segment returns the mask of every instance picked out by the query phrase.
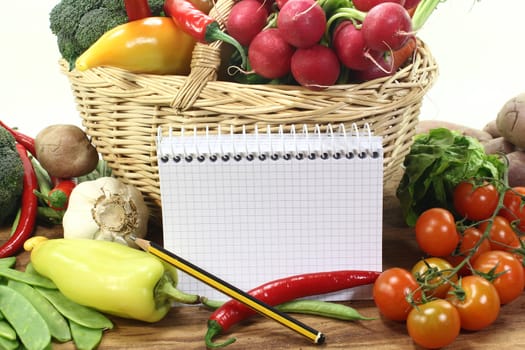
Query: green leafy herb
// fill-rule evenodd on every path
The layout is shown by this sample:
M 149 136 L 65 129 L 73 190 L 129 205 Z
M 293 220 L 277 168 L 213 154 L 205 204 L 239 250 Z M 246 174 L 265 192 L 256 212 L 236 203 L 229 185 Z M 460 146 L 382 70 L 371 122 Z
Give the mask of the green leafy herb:
M 405 171 L 396 192 L 396 196 L 400 201 L 401 206 L 406 223 L 410 226 L 414 226 L 418 215 L 427 209 L 434 207 L 451 208 L 452 194 L 454 188 L 460 181 L 476 177 L 501 179 L 505 168 L 504 162 L 497 155 L 487 155 L 482 145 L 476 139 L 445 128 L 438 128 L 416 136 L 410 152 L 405 159 L 404 164 Z

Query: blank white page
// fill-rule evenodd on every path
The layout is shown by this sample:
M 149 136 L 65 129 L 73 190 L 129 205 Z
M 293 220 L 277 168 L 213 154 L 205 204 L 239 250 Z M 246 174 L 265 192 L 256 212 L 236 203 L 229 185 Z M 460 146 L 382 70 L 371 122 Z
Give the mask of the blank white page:
M 247 134 L 232 136 L 165 137 L 159 140 L 159 168 L 162 202 L 164 247 L 209 272 L 239 288 L 247 291 L 259 285 L 278 278 L 304 273 L 340 270 L 369 270 L 380 271 L 382 267 L 382 204 L 383 164 L 380 137 L 360 137 L 325 134 L 297 135 L 285 134 L 270 138 L 260 135 Z M 180 272 L 179 290 L 218 300 L 228 300 L 226 296 L 192 277 Z M 324 300 L 342 300 L 371 298 L 371 286 L 348 290 L 324 296 Z M 315 159 L 308 159 L 307 154 L 316 153 Z M 216 161 L 209 158 L 210 154 L 219 156 Z M 345 157 L 343 152 L 350 152 L 352 159 Z M 362 159 L 358 155 L 362 152 L 367 154 Z M 296 154 L 306 155 L 298 160 Z M 277 155 L 276 160 L 271 159 L 270 155 Z M 267 158 L 260 159 L 261 154 Z

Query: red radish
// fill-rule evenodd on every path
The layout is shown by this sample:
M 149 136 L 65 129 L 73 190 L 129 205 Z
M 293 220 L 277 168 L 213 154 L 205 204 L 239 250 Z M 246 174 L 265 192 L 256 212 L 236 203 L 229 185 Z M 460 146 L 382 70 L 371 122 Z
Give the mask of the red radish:
M 351 69 L 362 70 L 367 68 L 380 58 L 382 53 L 378 51 L 370 50 L 366 45 L 362 32 L 355 27 L 351 21 L 343 21 L 335 30 L 333 35 L 332 46 L 342 64 Z
M 363 21 L 361 29 L 368 47 L 374 50 L 381 51 L 397 50 L 403 46 L 412 34 L 412 20 L 407 10 L 402 5 L 387 2 L 375 6 L 367 13 Z
M 261 3 L 267 11 L 269 13 L 273 12 L 272 11 L 273 4 L 275 3 L 275 0 L 255 0 Z
M 291 61 L 291 69 L 294 79 L 303 86 L 311 90 L 317 91 L 322 90 L 336 83 L 340 73 L 340 64 L 336 55 L 333 50 L 323 45 L 318 44 L 312 47 L 297 49 L 293 55 Z
M 324 11 L 320 5 L 314 0 L 290 0 L 284 4 L 279 13 L 277 19 L 277 27 L 284 39 L 292 45 L 298 48 L 305 48 L 310 47 L 318 43 L 323 36 L 325 31 L 326 21 L 326 16 Z
M 294 52 L 294 48 L 281 37 L 280 32 L 277 28 L 268 28 L 256 35 L 252 41 L 248 49 L 248 60 L 253 70 L 259 75 L 266 78 L 271 79 L 279 78 L 284 76 L 290 72 L 291 58 Z
M 362 70 L 358 70 L 354 72 L 354 78 L 359 82 L 363 82 L 383 77 L 387 76 L 392 75 L 394 71 L 393 68 L 392 60 L 390 55 L 380 56 L 376 63 Z
M 288 0 L 275 0 L 275 2 L 277 5 L 278 9 L 281 9 Z
M 262 3 L 256 0 L 241 0 L 233 5 L 230 14 L 226 23 L 226 31 L 241 44 L 245 46 L 248 46 L 254 37 L 265 27 L 268 14 L 267 10 Z
M 404 6 L 407 9 L 412 9 L 416 7 L 420 2 L 422 0 L 406 0 Z
M 376 64 L 355 73 L 355 77 L 360 81 L 366 81 L 394 74 L 396 71 L 412 57 L 417 46 L 416 38 L 412 36 L 403 47 L 395 51 L 390 52 L 379 58 Z
M 387 2 L 391 2 L 400 4 L 401 5 L 405 5 L 406 2 L 411 1 L 409 2 L 414 2 L 414 0 L 353 0 L 353 3 L 356 9 L 362 11 L 367 12 L 375 6 L 381 3 Z

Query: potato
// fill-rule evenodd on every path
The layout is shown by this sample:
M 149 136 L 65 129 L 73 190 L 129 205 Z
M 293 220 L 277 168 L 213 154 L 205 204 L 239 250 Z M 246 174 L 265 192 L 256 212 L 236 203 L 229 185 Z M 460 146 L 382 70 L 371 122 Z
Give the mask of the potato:
M 520 186 L 525 186 L 525 151 L 516 151 L 511 153 L 507 154 L 507 158 L 509 162 L 508 177 L 508 182 L 511 187 Z
M 425 133 L 432 129 L 439 128 L 445 128 L 459 132 L 463 135 L 470 136 L 476 138 L 480 142 L 484 142 L 492 139 L 493 138 L 488 132 L 458 124 L 444 121 L 430 120 L 421 120 L 416 127 L 416 134 Z
M 515 150 L 515 146 L 511 143 L 505 140 L 506 139 L 502 137 L 499 137 L 492 139 L 485 142 L 483 144 L 485 151 L 488 154 L 507 154 L 512 152 Z
M 497 138 L 501 137 L 501 135 L 497 127 L 496 121 L 495 119 L 484 125 L 486 126 L 482 129 L 485 133 L 486 132 L 492 136 L 493 138 Z
M 36 157 L 42 166 L 48 173 L 51 176 L 62 178 L 78 177 L 87 174 L 96 168 L 99 160 L 99 156 L 97 150 L 91 143 L 84 131 L 75 125 L 63 124 L 55 124 L 47 127 L 40 131 L 35 138 Z
M 497 127 L 500 133 L 505 139 L 513 144 L 517 147 L 525 150 L 525 93 L 521 93 L 505 103 L 498 114 L 496 120 Z

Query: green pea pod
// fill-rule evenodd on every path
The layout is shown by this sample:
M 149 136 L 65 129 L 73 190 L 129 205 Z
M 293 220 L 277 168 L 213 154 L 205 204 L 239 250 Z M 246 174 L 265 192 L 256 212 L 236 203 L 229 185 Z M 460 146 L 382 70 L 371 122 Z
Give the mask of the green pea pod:
M 24 272 L 10 268 L 5 267 L 0 265 L 0 275 L 8 279 L 9 280 L 13 280 L 35 286 L 52 289 L 57 289 L 56 285 L 49 279 L 45 277 Z
M 0 260 L 0 267 L 6 267 L 10 268 L 14 266 L 16 262 L 16 257 L 14 256 L 10 256 L 12 257 L 8 257 L 2 258 Z
M 71 340 L 71 333 L 67 321 L 48 300 L 29 285 L 16 281 L 10 280 L 7 286 L 18 292 L 31 302 L 34 307 L 40 314 L 43 318 L 48 326 L 52 337 L 60 342 L 65 342 Z
M 28 274 L 39 275 L 41 276 L 34 268 L 31 262 L 30 262 L 26 265 L 25 272 Z
M 16 332 L 22 344 L 29 350 L 39 350 L 49 348 L 51 341 L 51 335 L 48 326 L 40 314 L 26 298 L 14 290 L 4 285 L 0 285 L 0 309 L 6 319 Z
M 42 294 L 61 314 L 69 320 L 71 320 L 83 326 L 90 328 L 109 329 L 113 328 L 113 323 L 105 316 L 101 313 L 91 308 L 75 303 L 63 295 L 61 291 L 37 287 L 36 290 Z
M 0 322 L 0 337 L 11 340 L 16 340 L 17 335 L 16 334 L 15 330 L 13 329 L 9 323 L 4 320 L 3 320 L 1 321 Z
M 356 309 L 345 305 L 326 301 L 307 299 L 297 299 L 274 306 L 277 310 L 287 313 L 293 313 L 314 315 L 329 318 L 349 321 L 366 320 L 373 320 L 376 318 L 372 318 L 361 315 Z M 203 297 L 202 302 L 205 306 L 215 310 L 222 306 L 225 303 L 221 301 L 210 300 Z
M 376 319 L 363 316 L 355 309 L 349 306 L 342 304 L 316 300 L 302 299 L 288 302 L 278 305 L 277 308 L 282 311 L 288 313 L 294 313 L 307 314 L 336 319 L 349 321 L 364 320 L 372 320 Z
M 91 350 L 96 348 L 102 339 L 103 331 L 102 329 L 93 328 L 89 328 L 81 325 L 69 319 L 71 331 L 75 345 L 78 350 Z
M 16 339 L 12 340 L 12 339 L 5 338 L 1 336 L 0 337 L 0 349 L 7 350 L 13 350 L 18 349 L 20 348 L 20 344 L 18 340 Z

